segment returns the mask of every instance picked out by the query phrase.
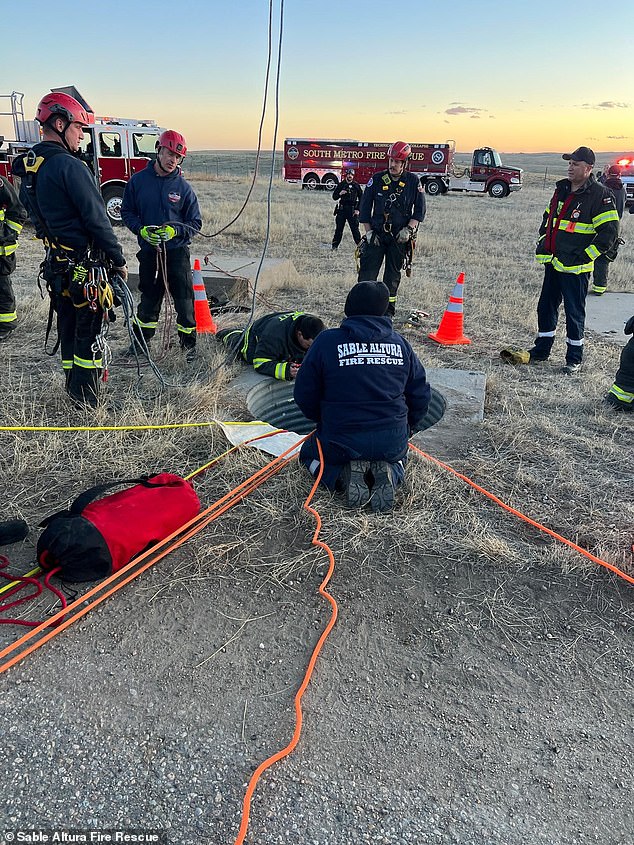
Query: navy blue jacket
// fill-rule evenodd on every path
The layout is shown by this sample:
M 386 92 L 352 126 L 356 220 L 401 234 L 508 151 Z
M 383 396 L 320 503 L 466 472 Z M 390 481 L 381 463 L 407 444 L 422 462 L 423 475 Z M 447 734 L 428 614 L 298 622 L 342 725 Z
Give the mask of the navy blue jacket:
M 373 230 L 379 232 L 383 231 L 385 222 L 391 224 L 391 231 L 395 234 L 413 219 L 422 222 L 426 212 L 426 206 L 423 189 L 417 177 L 406 171 L 394 181 L 387 170 L 375 174 L 367 184 L 361 199 L 359 222 L 371 225 Z
M 352 454 L 359 453 L 364 457 L 364 442 L 368 436 L 375 441 L 378 433 L 389 432 L 389 452 L 384 459 L 398 460 L 406 454 L 409 432 L 415 429 L 427 411 L 431 394 L 424 369 L 408 342 L 393 330 L 391 321 L 388 317 L 354 316 L 344 320 L 339 328 L 321 332 L 308 350 L 295 381 L 294 400 L 304 415 L 317 423 L 317 435 L 325 442 L 338 444 Z
M 56 142 L 44 141 L 33 146 L 32 153 L 44 159 L 37 171 L 35 183 L 35 197 L 50 236 L 61 246 L 83 253 L 91 246 L 101 250 L 118 268 L 125 264 L 123 253 L 107 216 L 104 203 L 90 170 L 82 161 Z M 31 219 L 39 237 L 43 237 L 42 227 L 34 211 L 29 207 Z M 21 189 L 20 197 L 25 205 L 29 206 L 27 191 Z M 13 170 L 23 178 L 24 169 L 19 165 Z
M 177 168 L 171 175 L 159 176 L 156 172 L 152 162 L 145 169 L 133 175 L 125 189 L 121 211 L 123 222 L 138 238 L 139 247 L 143 250 L 156 249 L 139 235 L 140 229 L 145 226 L 158 226 L 169 224 L 175 228 L 177 233 L 175 237 L 166 243 L 167 250 L 189 245 L 193 234 L 199 232 L 202 227 L 202 219 L 196 194 Z M 182 227 L 181 223 L 188 224 Z

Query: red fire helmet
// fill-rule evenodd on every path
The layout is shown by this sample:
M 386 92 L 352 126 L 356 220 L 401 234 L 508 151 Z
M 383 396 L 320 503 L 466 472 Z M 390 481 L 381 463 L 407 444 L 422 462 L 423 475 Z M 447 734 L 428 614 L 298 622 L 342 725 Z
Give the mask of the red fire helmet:
M 181 134 L 173 130 L 166 130 L 159 136 L 158 147 L 165 147 L 184 158 L 187 153 L 187 143 L 185 137 Z
M 44 96 L 38 104 L 35 119 L 43 125 L 50 119 L 58 116 L 67 119 L 70 123 L 74 122 L 79 123 L 85 126 L 89 125 L 88 115 L 83 106 L 75 99 L 69 95 L 59 92 L 53 92 Z
M 388 157 L 398 161 L 407 161 L 410 157 L 412 152 L 410 144 L 402 141 L 396 141 L 388 148 Z

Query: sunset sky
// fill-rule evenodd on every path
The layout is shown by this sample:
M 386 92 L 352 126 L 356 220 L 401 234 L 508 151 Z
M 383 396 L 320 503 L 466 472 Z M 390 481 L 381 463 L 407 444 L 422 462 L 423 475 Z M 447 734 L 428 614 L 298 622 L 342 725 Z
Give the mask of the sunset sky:
M 327 0 L 285 0 L 281 64 L 278 148 L 286 137 L 302 137 L 434 143 L 453 138 L 459 151 L 485 144 L 507 152 L 562 151 L 586 144 L 598 151 L 634 150 L 634 3 L 544 0 L 518 2 L 413 0 L 402 4 L 372 0 L 356 3 Z M 2 35 L 15 31 L 15 37 L 3 42 L 1 95 L 16 90 L 25 93 L 25 117 L 32 118 L 39 98 L 51 87 L 75 84 L 97 113 L 151 119 L 185 134 L 191 149 L 255 149 L 262 105 L 267 55 L 269 0 L 199 0 L 90 3 L 60 0 L 46 6 L 39 0 L 22 0 L 12 16 L 16 30 L 4 23 Z M 272 145 L 281 0 L 273 0 L 273 56 L 263 147 Z M 11 136 L 6 119 L 0 118 L 0 133 Z

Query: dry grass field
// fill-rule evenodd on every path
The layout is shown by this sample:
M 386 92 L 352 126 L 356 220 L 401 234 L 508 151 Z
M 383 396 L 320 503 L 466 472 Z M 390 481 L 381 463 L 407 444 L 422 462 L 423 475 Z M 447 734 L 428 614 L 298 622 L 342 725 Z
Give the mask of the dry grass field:
M 295 754 L 266 774 L 256 790 L 247 842 L 317 845 L 429 843 L 483 845 L 629 845 L 632 841 L 633 587 L 514 516 L 441 469 L 413 454 L 404 491 L 391 515 L 350 512 L 322 492 L 315 499 L 337 565 L 331 587 L 341 611 L 305 698 L 304 733 Z M 301 507 L 311 485 L 299 466 L 293 463 L 198 536 L 1 677 L 0 766 L 5 787 L 0 802 L 7 826 L 167 829 L 170 843 L 234 843 L 246 782 L 260 761 L 287 743 L 293 730 L 292 700 L 328 611 L 315 594 L 327 561 L 310 543 L 314 525 Z M 429 200 L 411 279 L 403 279 L 396 326 L 416 307 L 431 314 L 422 330 L 403 329 L 424 365 L 485 372 L 487 385 L 484 423 L 465 423 L 463 437 L 435 455 L 526 515 L 634 576 L 633 421 L 601 405 L 617 368 L 620 348 L 587 333 L 584 371 L 574 378 L 561 374 L 565 348 L 561 325 L 551 361 L 541 366 L 511 368 L 498 357 L 502 345 L 532 343 L 542 273 L 532 258 L 536 231 L 552 188 L 535 172 L 519 194 L 502 200 L 456 194 Z M 38 521 L 96 482 L 161 470 L 186 474 L 228 449 L 216 425 L 178 430 L 34 432 L 28 426 L 120 426 L 249 418 L 226 390 L 239 365 L 226 368 L 214 342 L 202 337 L 200 360 L 188 368 L 174 346 L 158 355 L 167 386 L 117 364 L 127 339 L 120 320 L 111 332 L 115 360 L 98 414 L 78 414 L 66 400 L 58 364 L 42 350 L 47 309 L 34 284 L 42 247 L 25 232 L 15 277 L 21 323 L 11 343 L 0 346 L 1 425 L 26 429 L 0 432 L 4 516 L 22 516 L 33 529 L 25 542 L 5 549 L 18 573 L 33 567 Z M 276 181 L 272 197 L 268 255 L 292 260 L 300 282 L 258 298 L 258 311 L 304 307 L 336 326 L 355 275 L 351 235 L 331 254 L 332 199 Z M 192 255 L 259 255 L 267 230 L 266 184 L 260 178 L 246 211 L 225 234 L 193 242 Z M 195 185 L 208 234 L 216 232 L 237 213 L 249 188 L 246 178 L 209 176 Z M 195 484 L 202 502 L 209 505 L 269 460 L 245 448 L 220 461 Z M 471 346 L 439 347 L 425 337 L 437 327 L 457 275 L 465 272 L 465 327 Z M 625 245 L 611 270 L 610 289 L 634 292 L 634 218 L 625 215 Z M 136 239 L 120 231 L 132 269 Z M 2 644 L 23 633 L 3 625 Z M 48 608 L 44 600 L 31 612 L 40 618 Z M 218 321 L 239 322 L 241 315 L 222 315 Z

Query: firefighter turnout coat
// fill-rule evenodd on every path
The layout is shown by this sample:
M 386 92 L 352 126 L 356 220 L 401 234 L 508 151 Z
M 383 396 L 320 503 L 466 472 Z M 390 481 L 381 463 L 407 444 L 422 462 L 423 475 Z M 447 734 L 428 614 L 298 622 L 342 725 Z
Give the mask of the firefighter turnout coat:
M 5 177 L 0 177 L 0 331 L 7 331 L 13 328 L 17 318 L 15 298 L 9 277 L 15 268 L 16 261 L 15 252 L 18 246 L 18 237 L 27 218 L 26 210 L 19 200 L 13 185 Z
M 609 250 L 618 236 L 619 219 L 614 196 L 610 190 L 597 182 L 593 174 L 578 191 L 572 192 L 570 180 L 564 179 L 557 182 L 555 191 L 544 213 L 536 250 L 536 260 L 542 264 L 551 264 L 553 269 L 561 273 L 577 275 L 591 272 L 596 258 Z
M 263 316 L 254 322 L 246 331 L 239 351 L 241 356 L 247 363 L 252 364 L 257 373 L 283 380 L 291 380 L 291 363 L 301 363 L 306 353 L 297 343 L 296 334 L 297 320 L 307 312 L 298 311 L 296 312 L 278 312 Z

